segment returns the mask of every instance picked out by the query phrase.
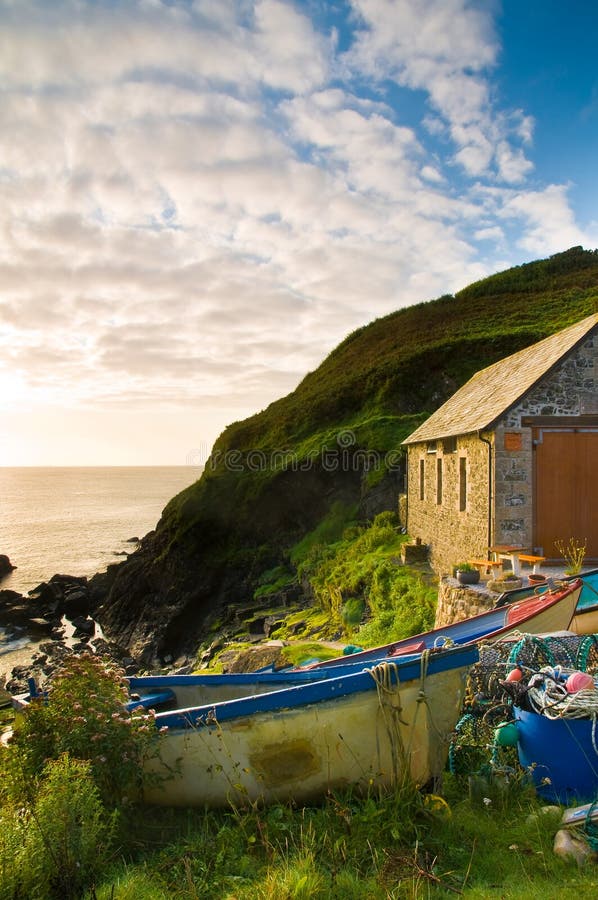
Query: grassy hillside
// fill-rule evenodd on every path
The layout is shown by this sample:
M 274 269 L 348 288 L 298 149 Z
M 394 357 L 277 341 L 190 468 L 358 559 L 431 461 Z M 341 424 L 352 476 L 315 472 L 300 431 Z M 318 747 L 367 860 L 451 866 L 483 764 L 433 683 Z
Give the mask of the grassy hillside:
M 231 424 L 217 440 L 201 479 L 169 502 L 156 531 L 116 573 L 105 604 L 103 625 L 130 647 L 153 647 L 162 655 L 190 646 L 204 630 L 205 617 L 234 603 L 252 601 L 264 586 L 264 573 L 282 567 L 293 572 L 293 548 L 334 519 L 334 531 L 324 543 L 339 541 L 348 522 L 372 518 L 382 510 L 395 508 L 401 486 L 401 441 L 476 371 L 571 324 L 598 309 L 598 252 L 574 248 L 550 258 L 520 266 L 475 283 L 455 295 L 407 307 L 351 333 L 291 394 L 244 421 Z
M 271 404 L 267 409 L 241 422 L 232 423 L 217 440 L 203 478 L 174 500 L 165 511 L 165 526 L 202 519 L 215 496 L 225 501 L 221 511 L 228 510 L 237 520 L 262 492 L 266 483 L 285 469 L 281 453 L 273 456 L 273 451 L 289 451 L 292 465 L 321 457 L 322 448 L 338 449 L 338 433 L 349 429 L 357 447 L 384 452 L 394 449 L 400 451 L 400 442 L 476 371 L 571 324 L 598 309 L 598 252 L 574 248 L 551 258 L 519 266 L 475 283 L 455 295 L 408 307 L 375 321 L 349 335 L 314 372 L 308 374 L 293 393 Z M 220 486 L 208 483 L 217 477 Z
M 323 434 L 335 426 L 356 425 L 364 443 L 385 448 L 413 427 L 413 416 L 431 412 L 478 369 L 491 363 L 577 321 L 595 310 L 598 300 L 598 253 L 575 248 L 548 259 L 526 264 L 477 282 L 455 295 L 408 307 L 375 321 L 349 335 L 314 372 L 308 374 L 292 394 L 270 405 L 265 411 L 228 427 L 215 445 L 215 450 L 299 446 L 318 431 Z

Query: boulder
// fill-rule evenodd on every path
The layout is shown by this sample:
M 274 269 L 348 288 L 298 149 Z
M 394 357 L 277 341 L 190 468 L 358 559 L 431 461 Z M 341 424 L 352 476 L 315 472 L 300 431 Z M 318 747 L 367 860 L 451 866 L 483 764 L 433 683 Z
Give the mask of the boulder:
M 598 859 L 598 855 L 591 848 L 582 836 L 566 829 L 562 829 L 557 832 L 554 840 L 553 851 L 556 855 L 568 861 L 576 863 L 579 868 L 590 862 L 595 863 Z
M 16 567 L 11 562 L 8 556 L 4 554 L 0 554 L 0 579 L 11 573 Z
M 75 636 L 85 635 L 92 636 L 95 632 L 95 623 L 92 619 L 85 616 L 78 616 L 72 619 L 72 623 L 75 627 Z

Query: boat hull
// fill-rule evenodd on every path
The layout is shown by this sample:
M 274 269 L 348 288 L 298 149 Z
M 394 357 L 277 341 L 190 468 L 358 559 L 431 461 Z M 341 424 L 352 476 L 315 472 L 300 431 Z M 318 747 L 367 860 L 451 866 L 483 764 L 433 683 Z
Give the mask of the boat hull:
M 478 655 L 475 646 L 443 652 L 429 659 L 427 673 L 422 677 L 420 663 L 385 664 L 368 671 L 197 710 L 157 714 L 156 723 L 169 729 L 160 742 L 160 757 L 146 764 L 147 774 L 168 778 L 144 791 L 144 800 L 152 804 L 212 807 L 288 801 L 303 803 L 321 799 L 328 793 L 352 786 L 361 791 L 391 788 L 407 778 L 420 785 L 440 777 L 446 762 L 450 736 L 459 716 L 467 674 Z
M 579 575 L 582 582 L 581 591 L 569 629 L 578 635 L 598 633 L 598 568 Z M 541 595 L 548 590 L 548 585 L 541 584 L 506 592 L 499 597 L 496 607 L 501 608 L 508 604 L 528 598 L 534 595 Z M 567 577 L 563 579 L 564 584 L 572 581 L 573 577 Z

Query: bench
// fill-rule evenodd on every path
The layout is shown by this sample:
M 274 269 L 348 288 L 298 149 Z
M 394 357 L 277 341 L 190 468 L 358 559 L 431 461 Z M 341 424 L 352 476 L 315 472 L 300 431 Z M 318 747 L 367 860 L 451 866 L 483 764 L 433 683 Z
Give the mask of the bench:
M 546 558 L 547 557 L 541 556 L 522 554 L 518 554 L 518 558 L 521 563 L 527 563 L 531 565 L 533 574 L 537 574 L 541 563 L 545 562 Z
M 473 560 L 469 560 L 469 563 L 479 569 L 481 574 L 492 574 L 495 568 L 502 569 L 502 560 L 475 559 Z

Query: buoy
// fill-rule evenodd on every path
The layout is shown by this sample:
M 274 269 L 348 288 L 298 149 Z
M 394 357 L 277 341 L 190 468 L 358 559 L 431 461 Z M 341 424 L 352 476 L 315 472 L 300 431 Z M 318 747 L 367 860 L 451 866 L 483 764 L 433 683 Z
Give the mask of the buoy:
M 568 693 L 576 693 L 582 690 L 595 690 L 595 685 L 593 677 L 588 673 L 576 671 L 569 675 L 566 682 L 566 689 Z
M 515 722 L 501 722 L 497 727 L 494 734 L 494 741 L 495 745 L 504 747 L 509 746 L 516 746 L 518 742 L 518 730 Z
M 520 668 L 515 668 L 508 673 L 506 677 L 506 681 L 510 682 L 519 681 L 522 679 L 522 672 Z

